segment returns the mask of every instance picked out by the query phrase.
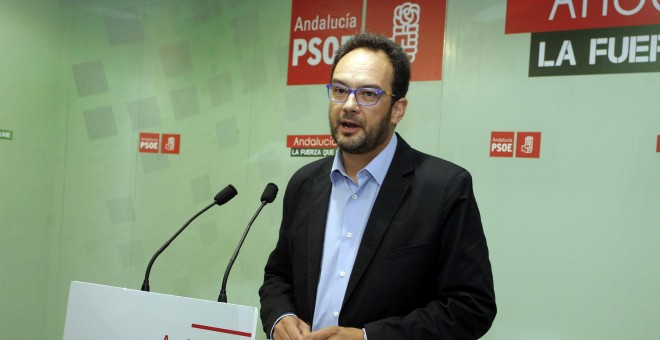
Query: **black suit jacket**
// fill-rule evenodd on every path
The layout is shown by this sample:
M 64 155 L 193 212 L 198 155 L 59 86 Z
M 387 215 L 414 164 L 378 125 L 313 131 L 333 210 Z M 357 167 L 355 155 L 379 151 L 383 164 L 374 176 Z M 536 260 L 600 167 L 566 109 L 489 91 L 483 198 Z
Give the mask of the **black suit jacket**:
M 394 157 L 372 209 L 349 281 L 339 318 L 339 326 L 365 328 L 370 340 L 385 339 L 477 339 L 490 328 L 496 312 L 492 275 L 487 246 L 472 188 L 471 176 L 467 171 L 447 161 L 415 151 L 400 136 Z M 261 302 L 261 316 L 265 332 L 269 333 L 276 319 L 288 311 L 308 322 L 312 322 L 320 271 L 325 226 L 331 188 L 330 175 L 332 156 L 305 165 L 294 174 L 286 188 L 279 239 L 266 264 L 264 282 L 259 291 Z

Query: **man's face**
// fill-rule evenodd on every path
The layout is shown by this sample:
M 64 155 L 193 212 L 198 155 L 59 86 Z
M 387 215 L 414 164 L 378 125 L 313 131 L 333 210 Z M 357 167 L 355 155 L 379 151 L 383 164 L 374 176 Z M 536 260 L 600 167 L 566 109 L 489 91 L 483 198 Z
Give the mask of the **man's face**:
M 329 111 L 329 119 L 331 134 L 343 152 L 354 154 L 361 154 L 383 149 L 393 132 L 396 124 L 401 118 L 403 114 L 399 114 L 399 109 L 395 106 L 396 114 L 392 115 L 392 101 L 396 99 L 383 93 L 378 102 L 372 106 L 358 106 L 355 97 L 352 93 L 345 103 L 338 103 L 330 102 Z M 382 50 L 377 52 L 362 48 L 359 48 L 348 53 L 340 60 L 335 68 L 332 79 L 332 83 L 337 83 L 353 89 L 367 87 L 392 92 L 393 68 L 386 54 Z

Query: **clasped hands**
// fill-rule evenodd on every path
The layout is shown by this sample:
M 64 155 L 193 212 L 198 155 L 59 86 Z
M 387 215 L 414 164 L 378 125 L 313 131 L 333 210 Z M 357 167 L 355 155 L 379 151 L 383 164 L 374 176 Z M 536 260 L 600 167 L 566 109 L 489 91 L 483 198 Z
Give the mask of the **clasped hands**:
M 362 329 L 335 326 L 329 327 L 313 332 L 311 332 L 309 325 L 297 317 L 292 315 L 282 318 L 276 325 L 273 332 L 273 340 L 363 340 L 364 336 L 364 333 Z

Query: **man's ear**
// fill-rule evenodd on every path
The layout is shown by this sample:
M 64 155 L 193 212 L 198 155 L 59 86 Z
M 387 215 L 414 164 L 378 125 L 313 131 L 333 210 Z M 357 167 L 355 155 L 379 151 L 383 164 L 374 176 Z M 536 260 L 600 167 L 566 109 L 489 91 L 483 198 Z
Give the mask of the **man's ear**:
M 391 123 L 391 124 L 396 125 L 403 119 L 407 106 L 407 99 L 405 98 L 401 98 L 397 100 L 392 108 Z

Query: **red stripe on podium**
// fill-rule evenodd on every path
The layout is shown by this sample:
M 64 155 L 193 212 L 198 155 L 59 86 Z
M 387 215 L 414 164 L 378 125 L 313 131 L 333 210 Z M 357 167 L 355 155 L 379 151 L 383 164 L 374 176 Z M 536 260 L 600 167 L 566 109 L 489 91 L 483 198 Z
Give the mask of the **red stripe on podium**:
M 197 324 L 192 324 L 192 328 L 194 328 L 211 331 L 222 333 L 235 335 L 245 337 L 250 337 L 253 335 L 250 333 L 244 332 L 226 329 L 208 326 Z

